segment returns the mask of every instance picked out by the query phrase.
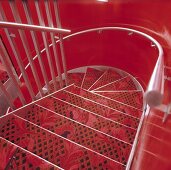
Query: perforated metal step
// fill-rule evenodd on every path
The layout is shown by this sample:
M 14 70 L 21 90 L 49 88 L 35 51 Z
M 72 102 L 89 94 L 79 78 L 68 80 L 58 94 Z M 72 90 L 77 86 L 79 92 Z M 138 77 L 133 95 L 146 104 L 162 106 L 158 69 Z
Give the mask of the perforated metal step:
M 87 68 L 85 75 L 83 80 L 81 88 L 82 87 L 84 89 L 88 89 L 101 77 L 104 72 L 93 68 Z
M 136 133 L 136 129 L 134 129 L 122 124 L 105 117 L 89 111 L 84 110 L 77 106 L 72 105 L 65 101 L 51 97 L 49 97 L 45 99 L 47 100 L 43 100 L 35 103 L 39 105 L 40 106 L 44 106 L 42 107 L 64 116 L 70 119 L 80 123 L 88 126 L 92 128 L 100 131 L 104 133 L 124 141 L 129 143 L 132 144 Z
M 123 77 L 120 75 L 120 74 L 113 70 L 110 69 L 105 72 L 104 73 L 93 85 L 89 88 L 89 90 L 93 90 L 100 87 L 104 85 L 120 79 Z
M 63 100 L 73 104 L 76 106 L 78 106 L 84 109 L 95 113 L 111 119 L 118 122 L 128 126 L 136 129 L 137 128 L 139 123 L 139 119 L 131 116 L 122 112 L 120 112 L 116 110 L 112 109 L 109 107 L 104 106 L 97 103 L 91 100 L 86 99 L 77 95 L 71 93 L 63 90 L 64 91 L 60 91 L 52 95 L 55 97 Z
M 117 81 L 112 82 L 111 80 L 111 82 L 107 84 L 107 83 L 103 86 L 99 87 L 93 90 L 96 91 L 114 91 L 129 90 L 137 90 L 137 88 L 134 82 L 130 76 L 128 76 L 126 77 L 121 79 Z
M 123 103 L 118 102 L 115 100 L 111 99 L 107 97 L 102 96 L 102 95 L 87 91 L 78 87 L 73 85 L 74 86 L 71 86 L 65 89 L 65 90 L 74 93 L 72 94 L 76 94 L 83 97 L 91 100 L 103 105 L 111 108 L 124 113 L 130 115 L 134 117 L 140 118 L 142 113 L 142 110 L 132 107 Z M 141 99 L 141 103 L 143 102 Z
M 122 163 L 122 164 L 126 164 L 131 149 L 131 145 L 118 139 L 100 132 L 89 127 L 72 120 L 60 115 L 43 108 L 40 107 L 36 105 L 32 105 L 25 115 L 22 113 L 18 113 L 16 114 L 31 122 L 59 135 L 60 136 L 70 140 L 99 153 L 106 156 L 107 157 Z M 122 155 L 122 157 L 118 157 L 118 155 Z
M 141 109 L 143 108 L 143 92 L 139 90 L 134 90 L 136 91 L 104 91 L 106 92 L 100 91 L 94 93 L 96 93 L 115 100 L 126 104 L 130 106 L 132 106 L 136 108 Z

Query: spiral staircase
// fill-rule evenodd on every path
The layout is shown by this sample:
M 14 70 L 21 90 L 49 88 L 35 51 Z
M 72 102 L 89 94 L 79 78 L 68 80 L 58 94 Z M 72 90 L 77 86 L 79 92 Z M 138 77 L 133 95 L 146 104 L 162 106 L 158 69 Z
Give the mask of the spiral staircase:
M 69 74 L 69 85 L 55 92 L 51 84 L 51 90 L 52 94 L 48 95 L 9 114 L 1 117 L 0 132 L 0 137 L 1 162 L 3 162 L 0 169 L 33 169 L 66 169 L 125 169 L 133 144 L 142 113 L 143 105 L 143 91 L 139 83 L 130 74 L 114 68 L 102 67 L 85 67 L 76 72 L 73 69 Z
M 57 169 L 74 170 L 78 169 L 93 170 L 171 170 L 171 164 L 171 139 L 170 120 L 171 108 L 170 99 L 171 61 L 169 57 L 171 53 L 171 48 L 169 28 L 170 15 L 158 16 L 158 10 L 163 14 L 169 14 L 171 3 L 157 1 L 152 9 L 153 3 L 144 1 L 135 4 L 133 0 L 127 1 L 93 0 L 80 1 L 46 0 L 42 1 L 36 0 L 31 1 L 25 0 L 19 1 L 11 0 L 9 1 L 0 1 L 0 154 L 0 170 L 23 170 L 27 169 L 36 170 L 43 169 L 50 170 Z

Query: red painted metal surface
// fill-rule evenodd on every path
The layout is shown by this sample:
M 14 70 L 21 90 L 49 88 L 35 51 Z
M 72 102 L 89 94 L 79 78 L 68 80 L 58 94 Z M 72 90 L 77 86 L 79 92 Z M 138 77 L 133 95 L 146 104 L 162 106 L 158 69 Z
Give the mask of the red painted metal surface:
M 164 52 L 165 65 L 170 66 L 171 68 L 171 25 L 170 20 L 171 2 L 168 0 L 163 1 L 159 0 L 154 1 L 150 0 L 142 0 L 141 2 L 137 0 L 118 0 L 114 2 L 110 0 L 106 3 L 99 2 L 94 0 L 88 0 L 84 1 L 76 0 L 67 1 L 59 0 L 59 7 L 63 27 L 70 29 L 74 32 L 94 27 L 109 26 L 123 26 L 133 28 L 147 33 L 157 39 L 162 45 Z M 153 48 L 149 42 L 136 36 L 128 36 L 128 34 L 121 34 L 117 32 L 112 32 L 108 32 L 94 33 L 69 39 L 65 41 L 65 45 L 66 53 L 69 69 L 78 67 L 78 66 L 98 64 L 113 66 L 124 69 L 138 78 L 144 85 L 145 88 L 148 83 L 152 70 L 157 58 L 156 57 L 157 52 L 155 48 Z M 170 160 L 170 144 L 167 144 L 171 141 L 170 136 L 170 120 L 164 124 L 158 124 L 162 122 L 161 116 L 157 124 L 158 126 L 165 126 L 156 130 L 156 126 L 149 125 L 147 130 L 149 130 L 151 135 L 157 137 L 157 139 L 151 137 L 141 138 L 141 144 L 139 144 L 133 164 L 132 169 L 140 169 L 144 170 L 153 169 L 171 169 Z M 170 100 L 169 92 L 171 87 L 170 82 L 166 82 L 166 84 L 164 101 L 167 105 Z M 10 15 L 10 8 L 4 0 L 3 6 L 10 22 L 14 20 Z M 4 35 L 3 30 L 1 34 L 16 67 L 17 67 L 14 57 Z M 153 109 L 149 122 L 154 120 L 157 121 L 155 115 L 159 113 Z M 32 10 L 33 19 L 35 24 L 38 24 L 37 17 L 34 10 Z M 18 6 L 20 9 L 20 14 L 24 13 L 21 6 L 18 2 Z M 21 47 L 22 56 L 26 63 L 24 50 L 23 52 Z M 29 4 L 31 9 L 35 9 L 30 0 Z M 145 151 L 148 149 L 156 154 L 155 155 Z M 21 14 L 23 22 L 26 21 L 25 16 Z M 171 72 L 166 72 L 167 76 L 171 76 Z M 41 45 L 42 39 L 40 35 L 39 40 Z M 29 43 L 32 49 L 33 49 L 32 43 Z M 158 115 L 163 116 L 163 112 Z M 12 33 L 18 34 L 12 30 Z M 144 134 L 142 130 L 142 137 Z M 167 145 L 164 144 L 166 140 Z M 35 53 L 33 50 L 33 56 Z M 30 75 L 30 70 L 28 70 L 28 71 Z M 44 9 L 43 4 L 42 7 Z

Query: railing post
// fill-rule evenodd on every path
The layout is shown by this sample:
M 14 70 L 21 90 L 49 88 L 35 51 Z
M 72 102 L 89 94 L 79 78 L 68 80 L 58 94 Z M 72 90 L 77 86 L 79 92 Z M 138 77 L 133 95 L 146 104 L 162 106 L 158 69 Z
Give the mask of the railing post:
M 50 56 L 50 51 L 47 41 L 47 36 L 45 32 L 42 32 L 43 41 L 45 46 L 47 57 L 49 65 L 52 78 L 53 83 L 55 88 L 56 91 L 57 89 L 56 80 L 54 68 L 51 55 Z M 39 7 L 38 0 L 35 0 L 35 5 L 38 17 L 39 23 L 39 24 L 43 26 L 45 25 L 44 22 L 42 15 L 42 14 Z
M 67 68 L 66 59 L 65 55 L 63 42 L 63 38 L 61 34 L 59 34 L 59 40 L 61 41 L 59 41 L 61 53 L 62 61 L 64 72 L 65 80 L 65 84 L 68 85 L 68 81 Z M 54 0 L 54 7 L 56 19 L 57 26 L 60 28 L 61 28 L 61 23 L 59 14 L 58 10 L 59 11 L 57 0 Z
M 8 29 L 5 28 L 4 31 L 5 29 L 5 33 L 9 42 L 13 52 L 15 56 L 17 62 L 22 74 L 24 79 L 26 83 L 26 85 L 33 100 L 34 98 L 34 94 L 32 90 L 31 85 L 28 79 L 28 77 L 25 71 L 24 67 L 19 51 L 15 42 L 16 41 L 12 41 L 10 35 L 9 37 L 9 33 Z M 2 20 L 6 20 L 6 18 L 3 11 L 2 7 L 0 4 L 0 8 L 1 14 L 0 12 L 0 17 Z
M 57 54 L 57 50 L 55 41 L 55 37 L 54 33 L 50 33 L 52 44 L 54 54 L 55 58 L 56 65 L 59 79 L 60 86 L 61 88 L 63 87 L 63 83 L 62 79 L 61 70 L 59 59 Z M 45 0 L 45 8 L 48 21 L 49 28 L 50 26 L 53 27 L 54 27 L 52 21 L 51 17 L 52 18 L 51 10 L 50 12 L 48 2 L 49 1 Z
M 19 29 L 18 31 L 23 45 L 24 49 L 26 53 L 26 55 L 30 64 L 32 72 L 33 72 L 33 75 L 39 91 L 41 95 L 42 96 L 43 96 L 43 92 L 40 81 L 39 77 L 35 68 L 35 65 L 32 58 L 31 54 L 30 50 L 31 51 L 26 37 L 24 31 L 23 31 Z M 15 20 L 19 23 L 21 23 L 21 20 L 18 12 L 17 11 L 16 3 L 14 1 L 10 1 L 10 6 Z M 33 101 L 35 97 L 34 98 L 33 94 L 31 94 Z M 30 88 L 32 88 L 31 86 Z
M 50 87 L 47 75 L 45 70 L 45 66 L 42 60 L 41 56 L 41 52 L 40 48 L 38 44 L 38 40 L 35 32 L 34 31 L 30 31 L 31 35 L 34 45 L 38 58 L 40 65 L 43 77 L 48 90 L 49 92 L 50 88 Z M 26 0 L 24 0 L 22 1 L 23 5 L 27 20 L 28 24 L 33 24 L 32 18 L 30 17 L 28 5 L 27 3 L 29 2 Z

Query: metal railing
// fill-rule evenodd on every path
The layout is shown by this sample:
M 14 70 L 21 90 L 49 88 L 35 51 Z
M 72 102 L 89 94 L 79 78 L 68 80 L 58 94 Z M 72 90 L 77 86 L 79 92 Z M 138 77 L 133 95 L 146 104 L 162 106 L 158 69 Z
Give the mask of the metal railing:
M 16 1 L 8 1 L 15 22 L 8 22 L 6 13 L 0 3 L 0 27 L 4 30 L 6 38 L 7 39 L 18 67 L 26 86 L 31 97 L 32 101 L 34 101 L 38 92 L 42 98 L 45 95 L 42 89 L 46 85 L 49 94 L 50 88 L 49 82 L 52 80 L 55 90 L 57 90 L 57 83 L 56 79 L 58 76 L 58 81 L 62 89 L 63 83 L 61 69 L 61 65 L 64 66 L 63 70 L 64 70 L 65 81 L 67 85 L 67 73 L 66 62 L 63 44 L 63 34 L 67 34 L 71 32 L 70 30 L 66 29 L 62 29 L 59 17 L 57 2 L 56 0 L 53 1 L 53 5 L 55 10 L 56 25 L 59 25 L 59 28 L 55 28 L 52 19 L 50 2 L 46 0 L 41 2 L 44 3 L 47 18 L 48 22 L 48 26 L 45 26 L 45 23 L 41 8 L 40 9 L 40 1 L 35 0 L 33 2 L 35 6 L 39 22 L 39 25 L 35 25 L 31 16 L 28 2 L 27 0 L 23 0 L 22 5 L 26 18 L 27 24 L 22 23 L 18 7 Z M 6 68 L 7 72 L 15 87 L 16 92 L 22 104 L 24 105 L 26 104 L 26 100 L 21 91 L 20 84 L 21 86 L 21 76 L 17 77 L 13 73 L 11 65 L 12 65 L 10 58 L 9 53 L 5 47 L 1 38 L 0 41 L 0 58 L 3 64 Z M 24 64 L 23 59 L 20 48 L 24 51 L 25 56 L 29 63 L 33 77 L 35 81 L 36 86 L 39 91 L 35 92 Z M 14 109 L 13 99 L 5 88 L 5 87 L 1 82 L 0 89 L 8 100 L 10 106 Z M 55 36 L 57 33 L 60 38 L 60 45 L 59 51 L 56 47 Z M 41 68 L 36 68 L 37 65 L 35 64 L 32 52 L 35 51 L 38 58 L 38 64 Z M 46 56 L 48 63 L 44 63 L 41 51 L 44 47 L 46 52 Z M 14 29 L 18 36 L 16 39 L 10 36 L 10 31 Z M 31 49 L 29 44 L 31 40 L 28 40 L 28 34 L 30 34 L 35 49 Z M 37 37 L 41 35 L 43 40 L 43 47 L 40 47 L 39 37 Z M 50 49 L 48 40 L 49 34 L 51 40 L 53 52 Z M 47 73 L 46 68 L 47 64 L 50 71 L 50 77 Z M 60 62 L 59 56 L 58 55 L 60 49 L 62 64 Z M 40 78 L 40 71 L 43 78 L 43 84 Z M 19 41 L 23 44 L 18 44 Z
M 157 61 L 154 68 L 147 88 L 145 94 L 145 100 L 148 105 L 154 107 L 152 106 L 157 106 L 161 104 L 162 102 L 163 95 L 164 89 L 164 64 L 163 49 L 159 42 L 149 35 L 140 31 L 128 28 L 120 27 L 102 27 L 98 28 L 94 28 L 74 33 L 64 37 L 64 40 L 72 37 L 90 32 L 93 32 L 107 30 L 114 30 L 125 31 L 132 34 L 133 33 L 144 37 L 151 41 L 152 44 L 157 47 L 158 52 Z M 59 42 L 59 41 L 60 40 L 56 41 Z

